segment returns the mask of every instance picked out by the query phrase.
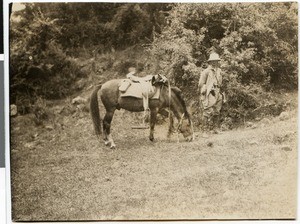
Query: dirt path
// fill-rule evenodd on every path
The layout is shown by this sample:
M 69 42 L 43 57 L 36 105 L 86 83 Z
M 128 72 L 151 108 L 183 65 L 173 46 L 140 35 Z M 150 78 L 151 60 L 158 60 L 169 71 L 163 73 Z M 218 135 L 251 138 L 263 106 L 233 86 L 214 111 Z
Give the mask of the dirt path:
M 14 220 L 28 221 L 33 220 L 125 220 L 200 219 L 245 219 L 294 218 L 296 214 L 297 150 L 297 125 L 296 112 L 292 112 L 284 119 L 275 118 L 258 122 L 255 128 L 233 130 L 203 138 L 200 133 L 196 133 L 196 139 L 193 143 L 177 142 L 175 135 L 169 142 L 166 137 L 166 127 L 162 125 L 156 128 L 156 141 L 153 143 L 148 140 L 148 130 L 133 130 L 129 127 L 133 123 L 132 114 L 120 111 L 114 118 L 112 126 L 117 149 L 111 150 L 98 142 L 93 133 L 90 117 L 86 114 L 64 120 L 64 130 L 56 128 L 43 130 L 28 126 L 20 126 L 20 118 L 12 119 L 12 151 L 11 155 L 12 172 L 13 216 Z

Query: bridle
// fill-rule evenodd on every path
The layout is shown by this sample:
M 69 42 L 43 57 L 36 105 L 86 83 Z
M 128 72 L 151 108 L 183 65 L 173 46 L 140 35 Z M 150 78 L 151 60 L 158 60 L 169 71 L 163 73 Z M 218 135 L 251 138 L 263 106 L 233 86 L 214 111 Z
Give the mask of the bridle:
M 168 89 L 168 111 L 169 125 L 171 125 L 171 87 L 169 79 L 167 79 Z M 185 112 L 180 116 L 180 120 L 179 120 L 177 128 L 176 127 L 175 131 L 177 134 L 177 140 L 179 143 L 179 135 L 181 132 L 180 130 L 182 126 L 183 120 L 186 114 Z M 194 134 L 193 123 L 190 121 L 189 121 L 190 123 L 193 135 L 192 140 L 196 139 L 195 138 Z

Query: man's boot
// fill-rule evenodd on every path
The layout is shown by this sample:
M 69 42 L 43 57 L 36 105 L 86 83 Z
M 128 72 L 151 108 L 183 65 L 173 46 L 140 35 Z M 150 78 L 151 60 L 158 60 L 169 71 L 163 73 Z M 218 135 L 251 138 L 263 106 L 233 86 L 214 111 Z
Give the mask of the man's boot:
M 203 133 L 202 137 L 207 138 L 208 137 L 207 133 L 209 132 L 209 121 L 208 117 L 203 117 L 202 121 L 203 119 L 203 123 L 202 128 Z
M 214 115 L 212 119 L 213 120 L 212 124 L 213 122 L 213 126 L 212 130 L 214 134 L 215 134 L 219 133 L 220 125 L 220 116 L 218 115 Z

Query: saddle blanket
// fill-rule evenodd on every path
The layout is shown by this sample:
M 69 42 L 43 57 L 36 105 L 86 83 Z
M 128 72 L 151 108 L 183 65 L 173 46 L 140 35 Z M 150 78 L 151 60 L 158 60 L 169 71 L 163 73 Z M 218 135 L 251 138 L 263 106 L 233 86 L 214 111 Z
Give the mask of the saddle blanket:
M 143 99 L 141 98 L 147 97 L 150 99 L 159 99 L 160 92 L 160 88 L 157 88 L 151 85 L 151 82 L 147 81 L 137 82 L 132 82 L 132 81 L 128 79 L 124 79 L 121 83 L 119 88 L 121 97 L 133 97 Z

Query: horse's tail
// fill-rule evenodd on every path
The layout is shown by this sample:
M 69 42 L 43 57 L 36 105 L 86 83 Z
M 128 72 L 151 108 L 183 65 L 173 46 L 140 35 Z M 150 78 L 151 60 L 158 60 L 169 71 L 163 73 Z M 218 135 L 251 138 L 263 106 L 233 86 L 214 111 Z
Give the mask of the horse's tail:
M 91 116 L 93 123 L 95 132 L 97 136 L 100 136 L 102 133 L 101 121 L 99 108 L 98 97 L 98 92 L 102 85 L 100 85 L 96 87 L 91 96 L 90 101 L 90 110 Z

